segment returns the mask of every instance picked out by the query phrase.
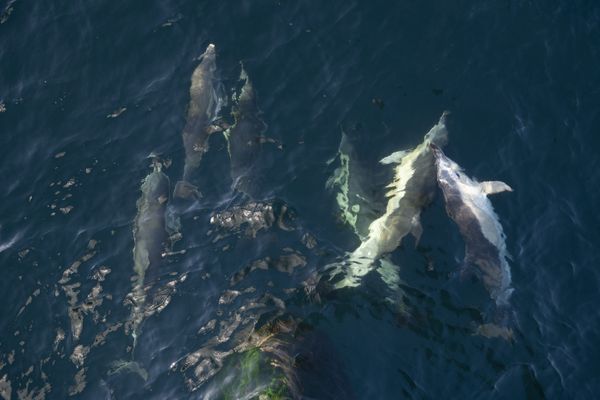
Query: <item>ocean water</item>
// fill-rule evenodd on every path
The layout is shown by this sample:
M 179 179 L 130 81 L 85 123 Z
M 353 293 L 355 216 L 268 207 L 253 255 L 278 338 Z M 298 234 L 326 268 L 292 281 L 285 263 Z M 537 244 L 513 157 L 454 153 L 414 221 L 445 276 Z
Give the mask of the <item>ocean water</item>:
M 48 1 L 4 0 L 0 2 L 0 185 L 3 194 L 0 206 L 0 396 L 4 398 L 92 399 L 253 398 L 234 375 L 245 374 L 245 386 L 271 379 L 244 367 L 255 353 L 239 346 L 246 322 L 286 316 L 305 329 L 280 340 L 299 375 L 299 397 L 321 399 L 467 398 L 472 399 L 595 398 L 600 389 L 599 230 L 600 144 L 600 5 L 593 1 L 297 1 Z M 515 191 L 490 198 L 506 234 L 514 292 L 511 299 L 513 337 L 509 340 L 472 334 L 487 312 L 482 287 L 457 279 L 465 248 L 456 225 L 447 217 L 440 190 L 422 215 L 424 231 L 418 246 L 409 238 L 389 256 L 402 277 L 397 292 L 391 294 L 374 273 L 357 288 L 305 296 L 309 282 L 359 244 L 350 227 L 341 223 L 334 195 L 325 189 L 343 129 L 350 138 L 376 194 L 384 190 L 380 179 L 387 171 L 376 161 L 397 150 L 415 147 L 445 109 L 449 111 L 446 153 L 479 180 L 505 180 Z M 219 232 L 210 223 L 211 214 L 244 204 L 245 199 L 232 191 L 225 140 L 214 134 L 201 168 L 203 197 L 181 213 L 183 239 L 175 247 L 186 252 L 162 260 L 153 290 L 164 306 L 145 319 L 135 345 L 125 326 L 131 312 L 133 228 L 142 179 L 151 171 L 148 155 L 153 152 L 173 162 L 165 171 L 173 185 L 182 175 L 184 152 L 182 139 L 192 71 L 209 43 L 216 44 L 219 78 L 229 94 L 236 84 L 241 60 L 253 82 L 267 135 L 282 145 L 265 144 L 260 163 L 265 176 L 257 201 L 272 202 L 277 210 L 286 204 L 289 220 L 254 234 Z M 118 360 L 132 361 L 137 368 L 116 370 Z M 247 268 L 262 259 L 265 268 Z M 202 375 L 213 368 L 216 376 Z

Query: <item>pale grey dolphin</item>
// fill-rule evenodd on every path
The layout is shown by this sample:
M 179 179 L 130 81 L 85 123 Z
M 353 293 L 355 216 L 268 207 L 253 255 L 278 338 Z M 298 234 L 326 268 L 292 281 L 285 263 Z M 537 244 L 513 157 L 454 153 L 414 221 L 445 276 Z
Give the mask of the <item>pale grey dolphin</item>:
M 141 186 L 141 195 L 137 202 L 137 214 L 134 221 L 133 232 L 134 242 L 133 257 L 135 277 L 130 300 L 133 306 L 128 328 L 131 332 L 135 342 L 139 333 L 139 327 L 144 317 L 145 310 L 147 282 L 145 280 L 149 268 L 157 268 L 161 262 L 162 256 L 168 236 L 165 225 L 165 214 L 167 202 L 169 198 L 170 183 L 168 178 L 162 171 L 162 163 L 154 158 L 153 163 L 153 171 L 145 177 Z
M 201 57 L 201 61 L 194 71 L 191 78 L 190 97 L 185 127 L 182 134 L 185 153 L 185 161 L 182 181 L 177 182 L 174 193 L 176 197 L 198 196 L 197 188 L 193 185 L 193 175 L 199 166 L 204 154 L 208 149 L 208 138 L 211 133 L 222 130 L 216 121 L 225 99 L 221 94 L 222 89 L 217 74 L 215 45 L 210 43 Z
M 447 212 L 450 217 L 458 226 L 462 237 L 465 243 L 465 258 L 463 268 L 475 272 L 498 306 L 507 306 L 512 291 L 511 284 L 511 273 L 507 260 L 508 256 L 503 229 L 488 197 L 491 194 L 512 190 L 506 183 L 498 181 L 479 182 L 467 176 L 459 165 L 450 159 L 436 146 L 432 144 L 432 149 L 435 156 L 437 171 L 437 180 L 444 196 Z
M 385 213 L 370 224 L 367 238 L 360 245 L 349 257 L 349 264 L 343 279 L 335 284 L 337 288 L 359 285 L 361 278 L 374 268 L 374 262 L 398 247 L 405 236 L 411 234 L 419 241 L 422 231 L 420 220 L 421 210 L 430 203 L 434 195 L 436 183 L 435 176 L 435 163 L 430 144 L 441 146 L 446 145 L 447 137 L 446 120 L 448 113 L 444 112 L 438 121 L 425 136 L 423 142 L 412 150 L 395 152 L 381 160 L 381 164 L 394 164 L 394 178 L 388 186 L 388 200 Z M 395 279 L 389 279 L 396 274 L 388 269 L 395 268 L 391 263 L 384 263 L 384 271 L 379 271 L 390 285 Z
M 261 166 L 257 165 L 262 147 L 262 138 L 267 126 L 261 118 L 262 113 L 258 107 L 255 90 L 242 64 L 240 76 L 243 85 L 238 94 L 233 97 L 232 115 L 235 121 L 233 125 L 224 132 L 228 145 L 228 150 L 230 158 L 230 171 L 234 189 L 247 194 L 251 197 L 256 197 L 260 184 L 257 169 Z

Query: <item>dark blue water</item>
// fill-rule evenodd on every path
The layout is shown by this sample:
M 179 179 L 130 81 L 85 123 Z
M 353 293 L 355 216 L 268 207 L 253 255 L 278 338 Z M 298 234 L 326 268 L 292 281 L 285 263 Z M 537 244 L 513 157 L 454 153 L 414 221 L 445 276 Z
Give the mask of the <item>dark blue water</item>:
M 0 395 L 5 398 L 206 398 L 223 383 L 216 378 L 203 383 L 183 361 L 217 335 L 220 321 L 228 321 L 254 298 L 269 295 L 286 302 L 286 313 L 311 325 L 310 335 L 285 339 L 309 344 L 316 361 L 298 365 L 305 371 L 304 395 L 308 398 L 394 399 L 399 398 L 594 398 L 600 389 L 599 261 L 600 223 L 598 216 L 600 177 L 598 127 L 600 123 L 600 6 L 594 1 L 401 1 L 257 2 L 191 1 L 136 2 L 8 0 L 0 2 L 0 136 L 1 160 L 0 255 L 2 305 L 0 309 Z M 362 162 L 374 177 L 381 173 L 376 161 L 394 151 L 416 146 L 445 109 L 450 111 L 448 155 L 459 162 L 472 177 L 507 181 L 515 191 L 491 199 L 506 233 L 513 280 L 514 338 L 509 340 L 472 335 L 471 324 L 481 322 L 483 309 L 468 302 L 479 295 L 476 286 L 463 285 L 454 278 L 465 249 L 457 228 L 446 215 L 441 193 L 423 213 L 424 233 L 417 248 L 408 240 L 390 256 L 400 268 L 403 294 L 395 308 L 377 297 L 382 285 L 373 275 L 358 289 L 323 296 L 320 302 L 297 299 L 303 283 L 359 243 L 348 227 L 339 223 L 334 196 L 324 189 L 340 139 L 340 126 L 350 133 Z M 217 63 L 225 88 L 234 87 L 241 59 L 253 81 L 269 136 L 283 142 L 282 151 L 272 146 L 263 161 L 268 182 L 260 200 L 278 199 L 293 208 L 295 232 L 272 228 L 251 237 L 230 234 L 218 241 L 208 222 L 212 212 L 240 202 L 231 192 L 224 140 L 211 136 L 211 152 L 202 168 L 204 198 L 182 216 L 185 255 L 171 258 L 161 266 L 162 282 L 174 282 L 167 307 L 147 318 L 135 350 L 123 326 L 131 313 L 127 300 L 133 274 L 132 228 L 141 181 L 150 171 L 147 155 L 154 151 L 173 161 L 166 173 L 174 183 L 182 174 L 184 152 L 181 138 L 189 96 L 190 76 L 208 43 L 217 45 Z M 249 289 L 231 303 L 218 304 L 233 275 L 256 260 L 298 252 L 305 263 L 287 272 L 274 268 L 252 271 L 238 290 Z M 132 372 L 110 373 L 114 360 L 134 358 L 147 372 L 146 380 Z M 80 335 L 74 333 L 68 310 L 86 305 Z M 316 239 L 317 247 L 307 248 L 301 239 L 307 232 Z M 235 354 L 226 358 L 224 370 L 238 363 Z M 200 330 L 212 319 L 218 322 L 213 332 Z M 270 299 L 270 312 L 279 307 Z

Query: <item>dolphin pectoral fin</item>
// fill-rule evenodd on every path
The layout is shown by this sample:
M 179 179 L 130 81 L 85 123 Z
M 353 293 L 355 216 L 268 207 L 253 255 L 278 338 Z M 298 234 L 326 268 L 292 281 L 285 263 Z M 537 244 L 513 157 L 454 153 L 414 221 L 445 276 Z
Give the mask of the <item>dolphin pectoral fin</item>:
M 203 197 L 197 187 L 185 181 L 178 181 L 175 186 L 173 197 L 180 198 L 188 199 L 192 198 L 197 200 Z
M 421 224 L 419 215 L 418 215 L 414 217 L 413 218 L 410 233 L 415 239 L 415 247 L 417 247 L 419 243 L 421 235 L 422 235 L 423 231 L 422 225 Z
M 388 164 L 401 163 L 403 158 L 408 154 L 411 152 L 409 151 L 397 151 L 380 160 L 379 163 L 386 165 Z
M 499 181 L 486 181 L 480 183 L 481 190 L 487 195 L 499 193 L 506 191 L 512 192 L 513 190 L 509 185 L 503 182 Z

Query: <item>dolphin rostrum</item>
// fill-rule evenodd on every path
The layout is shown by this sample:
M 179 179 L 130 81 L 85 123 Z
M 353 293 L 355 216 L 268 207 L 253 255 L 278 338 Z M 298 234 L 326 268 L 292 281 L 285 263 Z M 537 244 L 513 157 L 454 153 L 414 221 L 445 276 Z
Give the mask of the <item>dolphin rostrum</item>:
M 197 189 L 193 184 L 193 174 L 199 166 L 204 154 L 208 149 L 208 138 L 211 133 L 223 130 L 217 123 L 217 119 L 224 102 L 223 97 L 220 93 L 222 89 L 217 76 L 215 44 L 209 44 L 206 50 L 201 57 L 201 61 L 194 71 L 191 78 L 190 97 L 185 127 L 182 134 L 185 153 L 185 160 L 183 178 L 176 184 L 174 196 L 185 198 L 198 195 Z
M 435 156 L 437 172 L 437 181 L 443 193 L 447 212 L 450 217 L 458 226 L 462 237 L 465 243 L 465 253 L 464 268 L 475 272 L 482 282 L 497 306 L 507 305 L 512 292 L 511 283 L 511 273 L 507 260 L 508 256 L 503 229 L 487 195 L 513 190 L 506 183 L 498 181 L 479 182 L 475 179 L 469 178 L 457 164 L 446 156 L 439 147 L 432 145 L 432 150 Z
M 449 112 L 444 112 L 438 121 L 425 136 L 423 142 L 411 151 L 399 151 L 392 154 L 379 161 L 383 164 L 395 164 L 393 181 L 386 187 L 389 189 L 386 196 L 388 200 L 385 213 L 370 224 L 367 237 L 361 244 L 350 256 L 350 262 L 344 278 L 336 283 L 336 287 L 357 286 L 361 278 L 374 268 L 374 262 L 398 247 L 405 236 L 411 233 L 418 243 L 422 232 L 420 217 L 421 210 L 431 202 L 435 192 L 435 166 L 433 154 L 430 145 L 444 146 L 447 141 L 446 119 Z M 379 271 L 384 275 L 389 275 L 390 271 Z

